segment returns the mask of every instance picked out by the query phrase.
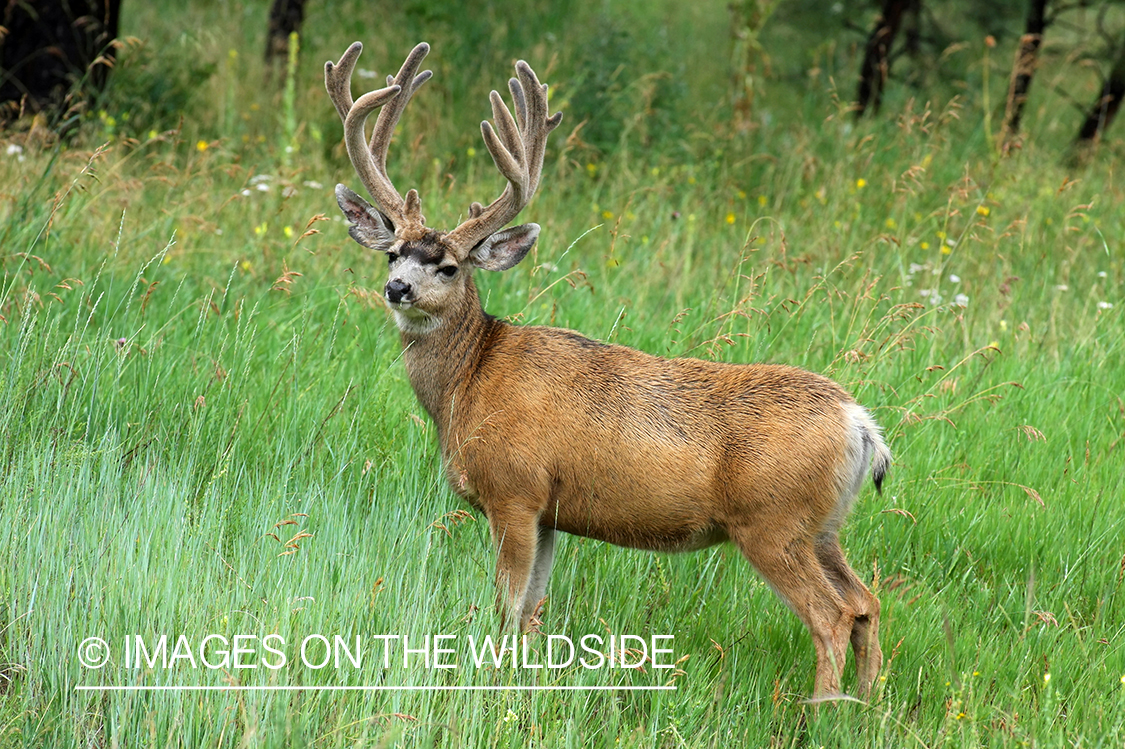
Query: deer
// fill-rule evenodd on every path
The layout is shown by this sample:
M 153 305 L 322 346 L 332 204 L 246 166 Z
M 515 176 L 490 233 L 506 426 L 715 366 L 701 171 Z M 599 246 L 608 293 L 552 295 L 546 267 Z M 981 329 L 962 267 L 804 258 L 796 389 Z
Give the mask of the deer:
M 344 125 L 344 142 L 351 163 L 374 205 L 340 183 L 334 191 L 355 242 L 387 257 L 389 272 L 382 296 L 400 333 L 406 372 L 417 398 L 436 427 L 443 472 L 453 492 L 486 517 L 496 554 L 495 585 L 501 631 L 528 632 L 546 592 L 558 532 L 643 550 L 683 553 L 730 541 L 808 629 L 816 652 L 814 698 L 838 696 L 849 642 L 855 657 L 859 696 L 868 696 L 883 661 L 878 638 L 880 603 L 847 562 L 838 533 L 869 474 L 879 493 L 892 456 L 873 417 L 846 390 L 825 376 L 785 365 L 725 363 L 688 358 L 663 358 L 552 327 L 513 324 L 484 312 L 473 270 L 502 272 L 520 263 L 536 243 L 541 228 L 535 223 L 507 226 L 532 200 L 540 182 L 548 134 L 561 124 L 562 112 L 548 115 L 547 90 L 527 63 L 519 60 L 509 86 L 515 116 L 495 90 L 490 96 L 494 124 L 481 122 L 482 139 L 507 186 L 489 206 L 473 201 L 463 221 L 447 232 L 427 227 L 416 188 L 401 196 L 387 175 L 386 159 L 393 132 L 407 104 L 432 72 L 417 72 L 430 46 L 418 43 L 386 87 L 351 98 L 351 75 L 363 46 L 358 41 L 325 67 L 326 89 Z M 369 139 L 365 122 L 379 110 Z

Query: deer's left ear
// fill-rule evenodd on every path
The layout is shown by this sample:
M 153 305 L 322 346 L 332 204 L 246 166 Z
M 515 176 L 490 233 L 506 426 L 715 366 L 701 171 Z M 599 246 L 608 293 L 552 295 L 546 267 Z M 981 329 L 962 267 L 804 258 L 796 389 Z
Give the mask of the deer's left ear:
M 530 223 L 498 231 L 485 239 L 469 253 L 469 260 L 476 267 L 492 271 L 504 271 L 518 264 L 527 254 L 536 242 L 540 229 L 538 224 Z
M 364 246 L 382 252 L 388 251 L 395 241 L 395 230 L 389 218 L 354 192 L 342 184 L 336 186 L 336 195 L 339 206 L 349 222 L 349 234 L 355 241 Z

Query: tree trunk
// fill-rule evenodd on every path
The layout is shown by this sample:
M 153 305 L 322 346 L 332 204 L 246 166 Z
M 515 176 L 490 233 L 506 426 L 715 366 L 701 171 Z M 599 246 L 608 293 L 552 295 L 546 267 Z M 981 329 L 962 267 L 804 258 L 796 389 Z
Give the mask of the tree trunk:
M 284 61 L 288 58 L 289 38 L 292 33 L 300 33 L 300 29 L 304 16 L 304 0 L 273 0 L 269 15 L 267 41 L 265 48 L 265 61 L 270 64 L 278 60 Z
M 877 112 L 880 105 L 883 88 L 889 74 L 890 60 L 889 53 L 905 13 L 911 7 L 913 0 L 884 0 L 882 11 L 867 41 L 857 95 L 856 118 L 862 117 L 869 107 Z
M 75 93 L 81 101 L 84 94 L 99 91 L 106 82 L 116 52 L 111 43 L 117 36 L 121 0 L 22 0 L 18 2 L 7 2 L 2 12 L 0 35 L 0 122 L 18 116 L 26 111 L 55 110 L 57 117 L 64 117 L 75 102 Z
M 1097 99 L 1091 108 L 1080 130 L 1078 137 L 1078 145 L 1091 144 L 1097 141 L 1112 122 L 1125 97 L 1125 38 L 1123 38 L 1117 52 L 1117 57 Z
M 909 5 L 902 22 L 904 39 L 903 48 L 907 55 L 917 60 L 921 57 L 922 37 L 921 29 L 922 13 L 922 0 L 910 0 Z
M 1010 151 L 1019 132 L 1023 109 L 1027 99 L 1029 88 L 1037 66 L 1039 49 L 1046 24 L 1046 9 L 1048 0 L 1030 0 L 1028 10 L 1024 35 L 1021 38 L 1012 71 L 1001 141 L 1001 148 L 1004 153 Z

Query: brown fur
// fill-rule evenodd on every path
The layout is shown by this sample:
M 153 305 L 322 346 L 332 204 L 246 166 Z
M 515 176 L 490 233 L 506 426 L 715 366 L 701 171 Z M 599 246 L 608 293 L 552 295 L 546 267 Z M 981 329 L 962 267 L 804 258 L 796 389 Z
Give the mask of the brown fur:
M 357 242 L 390 255 L 390 272 L 385 294 L 402 334 L 405 364 L 414 390 L 437 427 L 446 476 L 457 493 L 487 516 L 497 552 L 496 578 L 502 622 L 526 630 L 546 588 L 556 530 L 650 551 L 691 551 L 730 539 L 809 629 L 817 653 L 816 696 L 837 694 L 849 641 L 855 653 L 860 694 L 868 693 L 883 661 L 878 641 L 879 603 L 846 562 L 837 533 L 866 473 L 880 483 L 891 459 L 877 426 L 841 387 L 820 375 L 786 366 L 726 364 L 689 359 L 662 359 L 626 347 L 597 343 L 565 329 L 508 325 L 484 313 L 472 276 L 473 269 L 507 270 L 527 255 L 540 230 L 533 224 L 501 229 L 535 190 L 547 135 L 561 116 L 547 117 L 546 92 L 525 62 L 516 65 L 521 79 L 511 84 L 519 116 L 518 128 L 496 94 L 492 102 L 501 135 L 484 138 L 511 187 L 486 210 L 475 203 L 466 222 L 448 234 L 421 227 L 420 200 L 412 190 L 402 202 L 382 171 L 388 136 L 373 137 L 370 155 L 361 152 L 366 114 L 429 75 L 415 73 L 428 47 L 416 46 L 393 86 L 351 102 L 347 86 L 359 44 L 326 69 L 327 85 L 341 115 L 353 161 L 379 206 L 372 207 L 341 184 L 336 193 Z M 398 102 L 377 133 L 390 133 L 404 103 Z
M 691 551 L 731 539 L 809 628 L 818 652 L 817 695 L 836 693 L 849 639 L 856 653 L 861 693 L 867 693 L 882 661 L 877 638 L 879 603 L 846 563 L 837 539 L 838 478 L 847 428 L 841 405 L 854 402 L 835 382 L 806 371 L 784 366 L 727 364 L 688 359 L 662 359 L 625 347 L 596 343 L 564 329 L 508 325 L 484 314 L 471 278 L 456 309 L 448 311 L 441 326 L 426 335 L 403 334 L 406 369 L 419 399 L 436 424 L 448 482 L 459 495 L 487 516 L 498 551 L 497 579 L 501 610 L 525 629 L 538 602 L 525 597 L 542 527 L 634 548 L 668 552 Z

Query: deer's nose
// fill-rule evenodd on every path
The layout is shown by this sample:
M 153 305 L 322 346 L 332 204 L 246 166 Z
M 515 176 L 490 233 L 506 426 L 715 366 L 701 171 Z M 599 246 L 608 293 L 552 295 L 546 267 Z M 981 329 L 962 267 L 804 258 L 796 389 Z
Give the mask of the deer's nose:
M 392 303 L 399 303 L 405 300 L 409 301 L 409 297 L 411 293 L 411 285 L 399 279 L 392 279 L 385 285 L 385 295 L 388 301 Z

